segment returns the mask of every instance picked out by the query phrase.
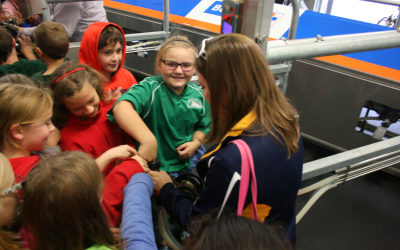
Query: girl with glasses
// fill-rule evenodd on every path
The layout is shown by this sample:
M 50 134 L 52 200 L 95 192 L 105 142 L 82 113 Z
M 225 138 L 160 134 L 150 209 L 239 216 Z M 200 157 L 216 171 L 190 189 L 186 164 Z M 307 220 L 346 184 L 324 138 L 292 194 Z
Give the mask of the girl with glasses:
M 209 141 L 217 143 L 202 158 L 197 165 L 199 176 L 205 180 L 205 186 L 197 198 L 195 203 L 176 189 L 168 175 L 161 173 L 149 171 L 156 184 L 155 193 L 159 193 L 163 204 L 169 214 L 181 227 L 186 227 L 192 219 L 224 204 L 228 207 L 238 208 L 239 188 L 240 181 L 237 181 L 241 172 L 241 154 L 236 144 L 231 142 L 238 139 L 242 140 L 249 147 L 253 157 L 255 178 L 258 193 L 256 203 L 252 204 L 252 195 L 247 195 L 244 204 L 243 216 L 251 218 L 253 205 L 260 221 L 268 223 L 275 222 L 281 222 L 287 231 L 287 237 L 295 244 L 295 203 L 302 176 L 303 154 L 303 149 L 298 120 L 298 115 L 294 107 L 288 102 L 275 83 L 275 78 L 270 70 L 264 54 L 255 42 L 250 38 L 240 34 L 225 34 L 203 41 L 199 55 L 195 63 L 199 81 L 203 89 L 206 99 L 210 102 L 212 118 L 212 127 L 209 137 Z
M 144 79 L 140 84 L 134 85 L 124 94 L 118 100 L 109 113 L 109 119 L 117 123 L 124 130 L 140 143 L 138 154 L 149 161 L 153 161 L 158 157 L 161 163 L 161 170 L 177 175 L 186 171 L 191 171 L 195 164 L 194 158 L 198 159 L 205 151 L 201 145 L 203 140 L 210 129 L 209 106 L 203 95 L 203 91 L 197 86 L 189 82 L 195 72 L 194 66 L 197 50 L 187 37 L 175 36 L 166 40 L 157 54 L 156 65 L 156 70 L 160 75 Z M 147 133 L 149 128 L 152 133 Z M 196 152 L 200 154 L 194 157 Z

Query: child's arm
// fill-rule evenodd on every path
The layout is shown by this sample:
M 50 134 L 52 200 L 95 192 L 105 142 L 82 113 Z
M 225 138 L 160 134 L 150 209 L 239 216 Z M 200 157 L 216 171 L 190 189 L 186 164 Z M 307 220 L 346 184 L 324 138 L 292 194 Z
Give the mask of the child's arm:
M 139 249 L 156 250 L 157 248 L 153 230 L 152 215 L 151 202 L 150 197 L 152 196 L 154 187 L 154 182 L 150 176 L 146 174 L 139 173 L 134 175 L 127 185 L 124 190 L 124 195 L 123 210 L 121 228 L 121 236 L 126 242 L 126 249 L 130 250 L 135 249 Z
M 21 38 L 18 38 L 18 42 L 20 43 L 21 47 L 21 53 L 23 53 L 27 60 L 37 60 L 36 56 L 34 55 L 32 47 L 33 45 L 29 36 L 27 36 L 21 35 Z
M 137 153 L 148 162 L 152 162 L 156 160 L 157 152 L 157 142 L 155 137 L 149 129 L 135 110 L 133 104 L 128 101 L 121 101 L 117 103 L 113 109 L 113 114 L 116 121 L 121 128 L 141 144 Z
M 110 223 L 112 227 L 116 227 L 121 219 L 122 213 L 122 208 L 124 195 L 123 190 L 133 175 L 137 173 L 144 173 L 149 171 L 146 161 L 136 154 L 134 157 L 125 159 L 123 161 L 120 165 L 115 166 L 113 170 L 108 174 L 104 181 L 102 206 L 106 213 L 109 219 Z
M 135 149 L 128 145 L 122 145 L 110 149 L 108 150 L 100 156 L 95 160 L 101 172 L 102 172 L 107 165 L 111 162 L 117 160 L 124 159 L 130 157 L 134 155 L 137 155 L 137 151 Z
M 199 148 L 206 136 L 203 132 L 197 131 L 195 131 L 192 138 L 192 140 L 193 141 L 184 143 L 177 148 L 177 150 L 180 159 L 190 159 L 196 151 Z

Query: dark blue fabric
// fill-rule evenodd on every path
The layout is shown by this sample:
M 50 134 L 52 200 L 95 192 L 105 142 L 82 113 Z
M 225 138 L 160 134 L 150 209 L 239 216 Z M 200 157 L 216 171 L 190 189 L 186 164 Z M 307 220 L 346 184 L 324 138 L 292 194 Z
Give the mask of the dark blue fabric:
M 228 137 L 223 143 L 222 147 L 212 155 L 207 158 L 200 161 L 197 166 L 198 173 L 205 182 L 205 187 L 194 203 L 181 193 L 170 183 L 165 185 L 161 190 L 160 194 L 163 204 L 170 216 L 176 220 L 178 224 L 185 228 L 192 219 L 198 215 L 206 213 L 215 208 L 221 207 L 228 187 L 235 172 L 241 173 L 241 158 L 238 148 L 233 144 L 226 144 L 230 141 L 236 139 L 242 139 L 248 144 L 252 151 L 257 179 L 258 193 L 258 204 L 266 204 L 272 208 L 265 222 L 279 222 L 288 230 L 287 235 L 290 240 L 295 244 L 295 226 L 294 222 L 295 214 L 295 203 L 302 176 L 303 154 L 303 149 L 302 140 L 299 141 L 299 151 L 291 156 L 288 160 L 287 148 L 270 135 L 262 137 L 250 137 L 246 136 L 232 137 Z M 232 191 L 227 201 L 226 206 L 237 208 L 239 185 L 238 181 Z M 249 189 L 245 206 L 251 202 L 251 194 Z

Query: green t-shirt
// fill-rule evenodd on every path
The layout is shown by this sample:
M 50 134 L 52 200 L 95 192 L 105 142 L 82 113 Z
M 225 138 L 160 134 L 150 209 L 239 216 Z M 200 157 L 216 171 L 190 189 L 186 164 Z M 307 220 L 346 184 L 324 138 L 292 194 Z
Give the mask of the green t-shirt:
M 97 244 L 96 244 L 92 246 L 91 247 L 86 249 L 87 250 L 114 250 L 110 248 L 103 245 Z
M 47 68 L 45 69 L 40 71 L 34 74 L 30 77 L 33 82 L 34 82 L 36 86 L 41 87 L 41 86 L 46 87 L 48 86 L 48 82 L 51 75 L 52 74 L 44 75 L 43 74 L 47 69 Z M 66 58 L 65 57 L 64 62 L 70 61 L 72 59 Z
M 209 104 L 205 99 L 202 90 L 197 86 L 189 82 L 182 94 L 178 96 L 175 92 L 168 88 L 160 75 L 153 77 L 148 77 L 138 84 L 131 87 L 126 93 L 122 95 L 114 105 L 120 101 L 125 100 L 129 101 L 133 103 L 137 112 L 157 139 L 158 147 L 157 157 L 161 160 L 161 170 L 168 172 L 173 172 L 186 170 L 190 165 L 191 159 L 180 160 L 176 149 L 184 143 L 192 141 L 192 137 L 195 131 L 199 131 L 207 134 L 210 130 L 210 125 Z M 115 122 L 111 109 L 108 113 L 109 120 Z
M 3 66 L 0 66 L 0 77 L 3 76 L 7 74 L 14 74 L 14 73 L 18 74 L 22 74 L 28 77 L 30 77 L 34 74 L 40 71 L 46 70 L 46 68 L 45 64 L 41 61 L 37 60 L 33 60 L 19 59 L 20 60 L 12 64 L 8 64 Z
M 47 87 L 49 79 L 51 75 L 52 74 L 47 75 L 43 75 L 43 74 L 47 69 L 40 71 L 34 74 L 30 77 L 32 81 L 33 81 L 36 86 L 40 87 L 42 86 Z

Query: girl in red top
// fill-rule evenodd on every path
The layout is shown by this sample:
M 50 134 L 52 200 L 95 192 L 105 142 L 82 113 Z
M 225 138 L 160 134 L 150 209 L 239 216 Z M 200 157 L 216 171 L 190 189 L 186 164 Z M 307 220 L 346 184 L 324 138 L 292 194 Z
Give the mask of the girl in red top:
M 63 151 L 83 151 L 95 158 L 99 157 L 108 150 L 117 146 L 124 144 L 135 145 L 129 141 L 119 126 L 107 120 L 107 112 L 113 105 L 115 101 L 110 98 L 106 95 L 102 86 L 103 76 L 91 67 L 73 61 L 69 61 L 60 66 L 52 75 L 49 80 L 49 87 L 53 91 L 54 107 L 53 121 L 55 125 L 61 132 L 61 136 L 60 145 Z M 106 175 L 111 171 L 115 164 L 115 158 L 103 157 L 97 161 L 101 167 L 105 167 L 103 173 Z M 135 155 L 134 149 L 127 147 L 126 149 Z
M 25 178 L 30 170 L 40 161 L 39 156 L 31 154 L 34 151 L 41 151 L 45 149 L 50 133 L 55 129 L 51 121 L 53 101 L 49 93 L 30 84 L 16 84 L 9 82 L 0 84 L 0 117 L 3 117 L 0 120 L 0 150 L 10 161 L 15 174 Z
M 49 80 L 49 86 L 53 92 L 54 104 L 54 109 L 53 120 L 55 125 L 61 132 L 61 136 L 60 145 L 63 151 L 83 151 L 95 158 L 97 163 L 102 171 L 105 178 L 105 187 L 103 195 L 103 207 L 109 217 L 112 226 L 116 226 L 120 220 L 122 209 L 123 193 L 123 189 L 130 179 L 132 175 L 138 172 L 143 172 L 142 166 L 147 164 L 137 153 L 135 149 L 127 145 L 119 146 L 123 144 L 135 145 L 128 141 L 128 136 L 116 124 L 108 120 L 107 115 L 108 110 L 112 107 L 115 101 L 105 94 L 102 84 L 103 76 L 91 67 L 71 61 L 65 63 L 55 70 Z M 115 160 L 124 159 L 122 163 L 114 168 L 115 164 Z M 136 155 L 134 159 L 128 157 L 132 155 Z

